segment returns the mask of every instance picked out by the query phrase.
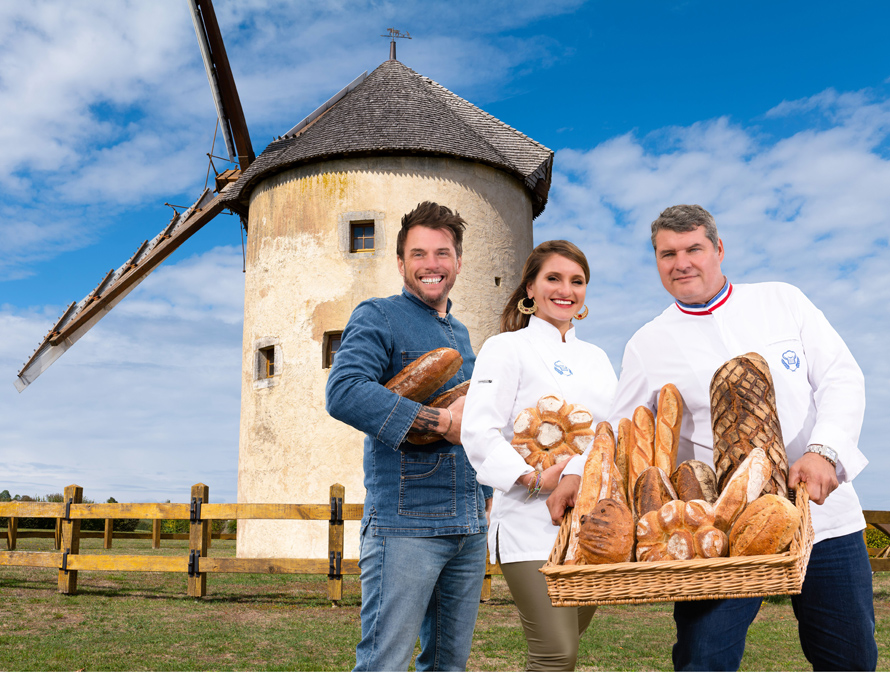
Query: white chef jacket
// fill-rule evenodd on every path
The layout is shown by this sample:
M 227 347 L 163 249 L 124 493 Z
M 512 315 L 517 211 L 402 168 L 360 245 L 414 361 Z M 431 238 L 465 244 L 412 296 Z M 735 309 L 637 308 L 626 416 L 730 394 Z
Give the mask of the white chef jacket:
M 585 405 L 593 415 L 594 425 L 605 418 L 611 406 L 618 380 L 605 352 L 596 346 L 578 339 L 573 327 L 566 333 L 564 343 L 557 327 L 532 315 L 529 325 L 520 331 L 502 333 L 488 339 L 478 354 L 463 414 L 461 441 L 480 482 L 495 489 L 489 536 L 489 549 L 493 560 L 497 549 L 502 562 L 546 560 L 552 549 L 559 529 L 551 523 L 545 495 L 529 499 L 527 489 L 515 482 L 519 477 L 533 470 L 510 444 L 513 434 L 513 421 L 522 410 L 535 406 L 539 398 L 547 394 L 558 393 L 569 403 Z
M 837 475 L 840 485 L 821 506 L 810 503 L 815 542 L 852 533 L 866 527 L 859 500 L 850 482 L 868 462 L 857 446 L 865 408 L 864 377 L 848 348 L 824 316 L 797 287 L 778 282 L 732 285 L 728 283 L 709 305 L 695 307 L 674 303 L 655 319 L 641 328 L 626 345 L 615 403 L 609 417 L 615 426 L 621 418 L 631 418 L 635 407 L 645 405 L 656 412 L 659 391 L 667 382 L 677 385 L 684 404 L 677 463 L 694 458 L 713 466 L 713 439 L 710 410 L 710 381 L 715 371 L 730 358 L 756 351 L 767 361 L 774 382 L 776 401 L 789 467 L 802 456 L 808 444 L 826 444 L 838 453 Z M 580 474 L 584 464 L 574 460 L 563 474 Z

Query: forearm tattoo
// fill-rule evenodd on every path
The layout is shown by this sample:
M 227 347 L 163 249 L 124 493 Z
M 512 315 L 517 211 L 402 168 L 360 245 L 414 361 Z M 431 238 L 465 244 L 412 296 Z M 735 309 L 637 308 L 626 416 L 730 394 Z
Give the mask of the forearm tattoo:
M 424 432 L 439 432 L 440 423 L 444 410 L 422 406 L 412 425 L 412 430 Z

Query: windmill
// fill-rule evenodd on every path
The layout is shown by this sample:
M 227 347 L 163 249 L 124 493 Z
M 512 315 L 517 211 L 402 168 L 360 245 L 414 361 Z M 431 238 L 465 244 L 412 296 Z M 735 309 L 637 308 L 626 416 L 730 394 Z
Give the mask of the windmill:
M 216 194 L 206 189 L 189 209 L 175 215 L 155 238 L 144 243 L 124 265 L 108 273 L 85 299 L 68 307 L 19 374 L 15 384 L 22 391 L 181 244 L 224 209 L 239 214 L 246 231 L 244 323 L 238 481 L 238 502 L 326 502 L 331 483 L 343 483 L 351 503 L 363 498 L 361 434 L 330 418 L 324 410 L 324 386 L 351 309 L 368 297 L 399 293 L 402 283 L 395 264 L 395 245 L 401 217 L 422 201 L 433 200 L 457 210 L 467 220 L 461 277 L 452 292 L 453 310 L 468 327 L 476 350 L 496 331 L 499 312 L 518 281 L 524 260 L 533 247 L 532 221 L 546 206 L 552 171 L 553 152 L 395 59 L 395 38 L 411 37 L 389 28 L 390 58 L 370 73 L 362 73 L 306 118 L 276 139 L 254 159 L 244 118 L 210 0 L 188 0 L 230 161 L 237 158 L 238 167 L 216 175 Z M 303 522 L 243 521 L 238 526 L 239 556 L 325 557 L 327 550 L 327 529 L 309 530 Z M 357 555 L 357 534 L 347 535 L 346 555 Z

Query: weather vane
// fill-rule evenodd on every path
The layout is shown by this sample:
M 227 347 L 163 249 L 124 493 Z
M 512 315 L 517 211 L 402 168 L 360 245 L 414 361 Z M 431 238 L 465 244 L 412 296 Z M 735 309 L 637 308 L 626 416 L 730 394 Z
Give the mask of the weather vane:
M 396 60 L 396 38 L 412 39 L 410 35 L 407 31 L 404 34 L 399 30 L 395 28 L 387 28 L 388 34 L 380 36 L 384 37 L 388 37 L 391 39 L 390 50 L 390 60 Z

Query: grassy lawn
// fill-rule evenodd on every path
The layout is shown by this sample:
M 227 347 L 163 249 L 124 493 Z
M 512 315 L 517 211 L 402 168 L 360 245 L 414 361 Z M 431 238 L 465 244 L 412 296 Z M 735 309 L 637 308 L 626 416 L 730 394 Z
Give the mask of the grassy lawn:
M 354 648 L 360 634 L 360 596 L 357 577 L 344 578 L 344 600 L 334 608 L 326 598 L 326 576 L 213 574 L 208 576 L 208 597 L 196 599 L 186 597 L 186 574 L 80 571 L 77 596 L 57 594 L 57 570 L 0 567 L 0 670 L 41 671 L 105 670 L 350 670 L 355 663 Z M 601 606 L 582 642 L 579 670 L 671 670 L 670 649 L 675 637 L 670 603 L 633 606 Z M 522 670 L 525 664 L 525 643 L 516 613 L 502 577 L 494 577 L 491 601 L 481 605 L 469 670 Z M 742 671 L 811 670 L 797 643 L 796 623 L 787 597 L 766 601 L 749 633 Z M 890 573 L 875 575 L 875 604 L 880 655 L 877 670 L 889 670 Z M 149 540 L 114 540 L 114 550 L 104 551 L 100 539 L 81 540 L 81 553 L 158 554 L 188 555 L 186 541 L 163 541 L 161 550 L 151 550 Z M 51 540 L 20 539 L 19 551 L 52 551 Z M 234 541 L 213 541 L 210 556 L 234 556 Z

